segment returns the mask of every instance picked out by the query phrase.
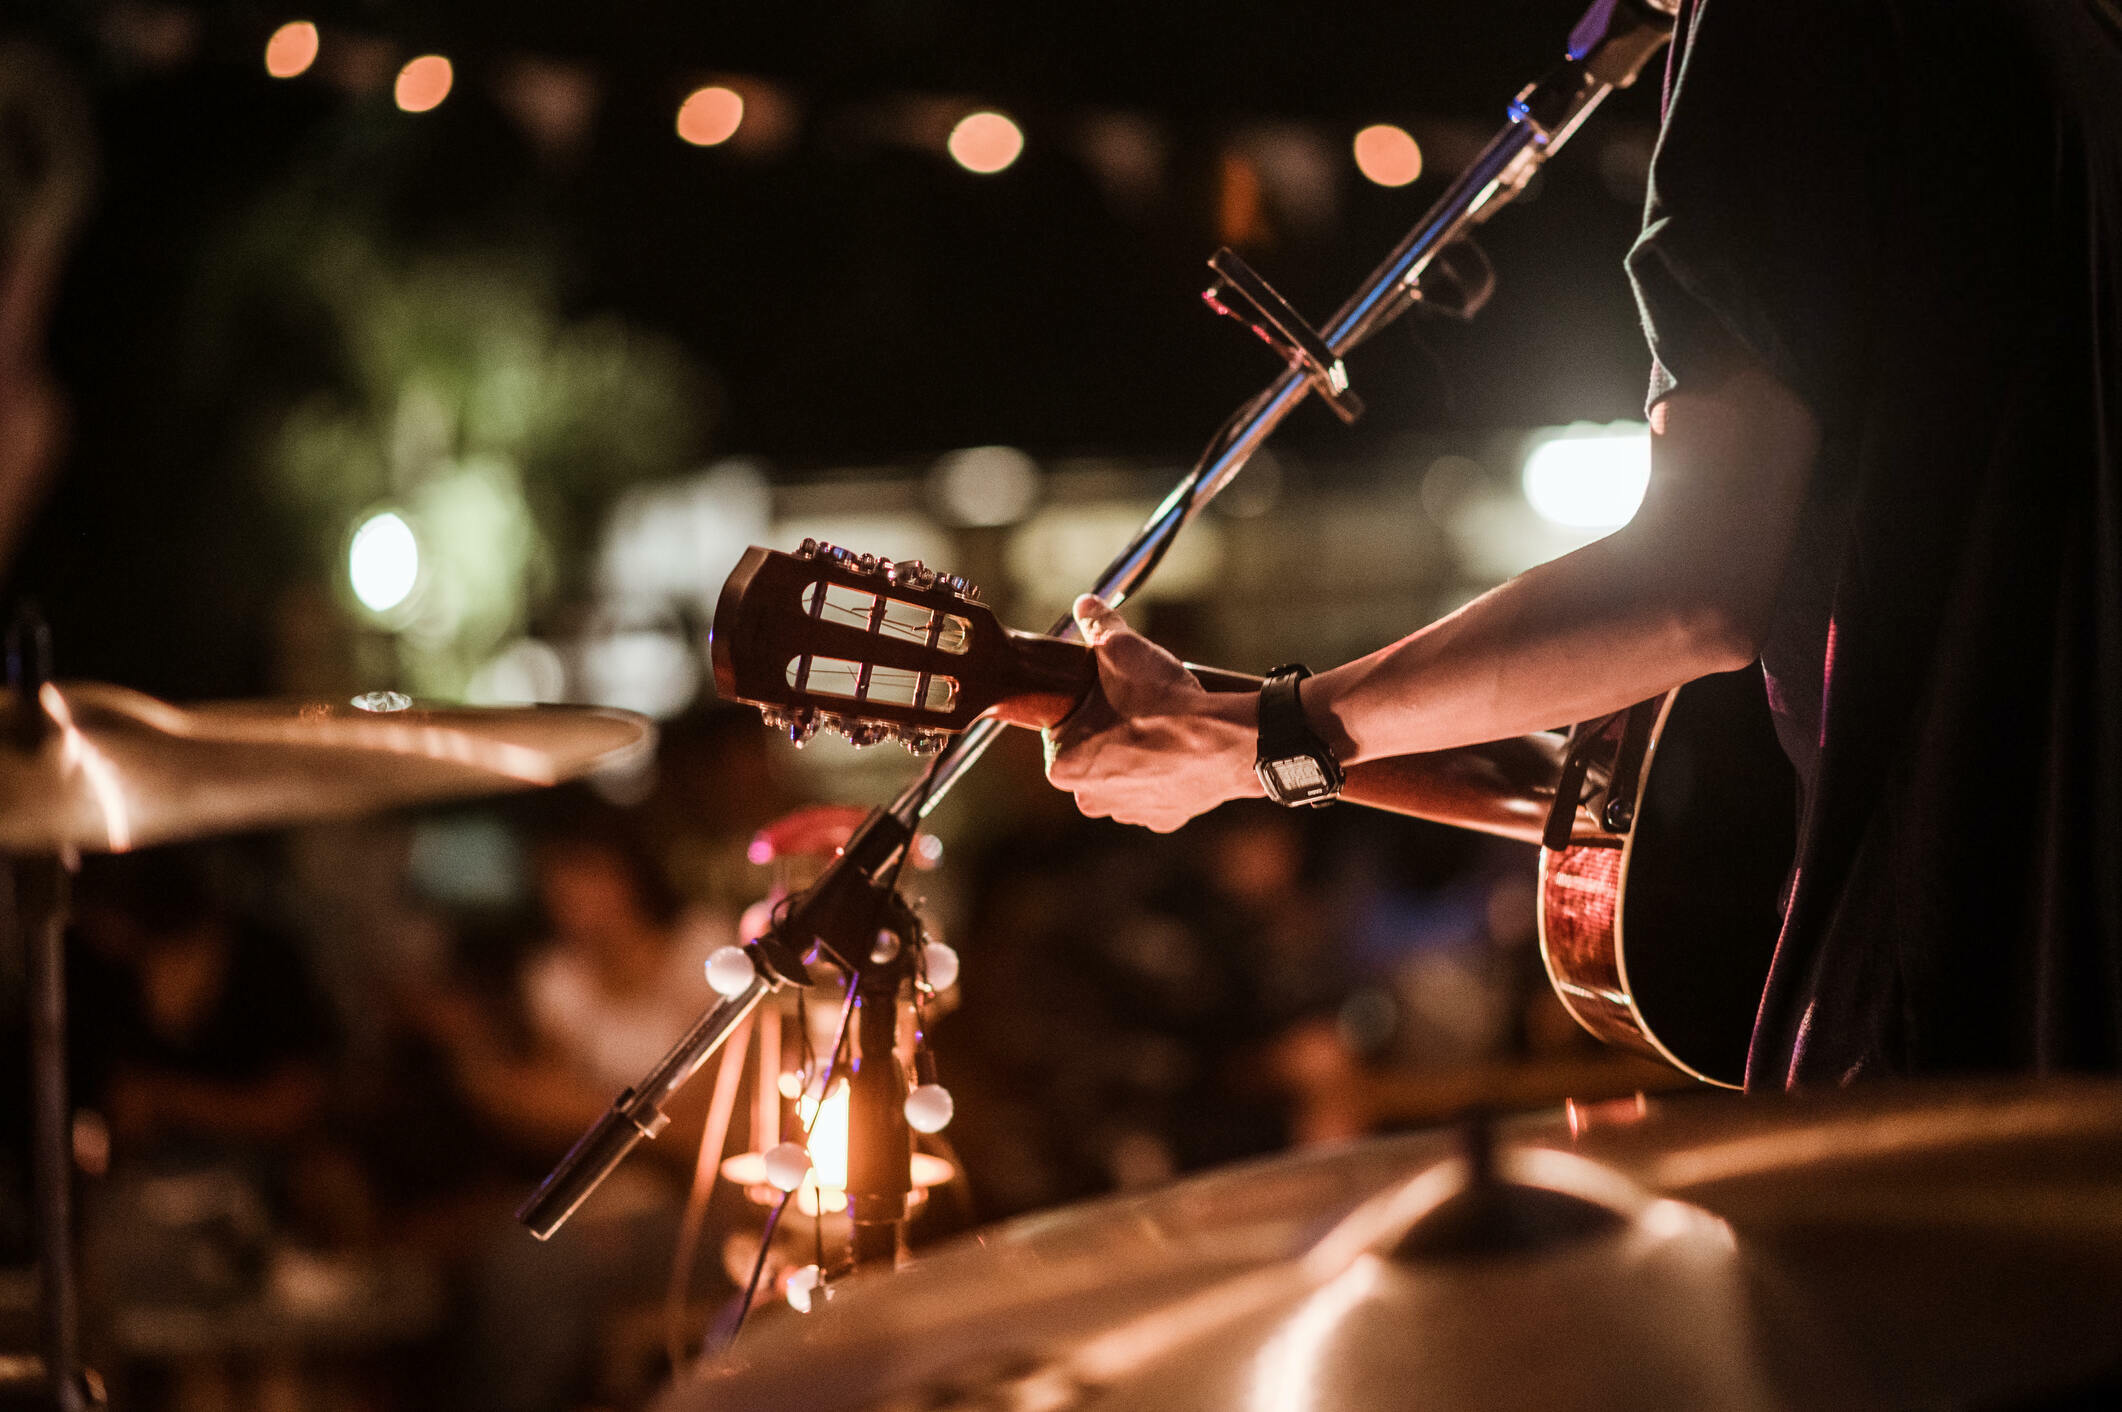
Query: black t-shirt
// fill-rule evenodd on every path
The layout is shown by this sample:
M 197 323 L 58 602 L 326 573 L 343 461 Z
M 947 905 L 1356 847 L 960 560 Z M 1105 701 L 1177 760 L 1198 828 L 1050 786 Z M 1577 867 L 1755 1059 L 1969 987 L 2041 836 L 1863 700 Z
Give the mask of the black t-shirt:
M 1801 836 L 1787 916 L 1755 1032 L 1748 1084 L 1769 1087 L 1897 1072 L 2122 1068 L 2122 14 L 2107 0 L 1692 0 L 1679 19 L 1645 229 L 1629 260 L 1654 357 L 1652 401 L 1678 386 L 1709 385 L 1741 347 L 1805 398 L 1825 435 L 1763 660 L 1771 705 L 1803 786 Z

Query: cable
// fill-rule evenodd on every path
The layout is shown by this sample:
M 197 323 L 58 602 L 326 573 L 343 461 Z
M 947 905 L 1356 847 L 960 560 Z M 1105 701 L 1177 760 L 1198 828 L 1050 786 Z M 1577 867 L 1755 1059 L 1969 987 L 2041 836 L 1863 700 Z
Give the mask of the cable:
M 748 1014 L 725 1045 L 684 1213 L 666 1295 L 665 1312 L 665 1349 L 675 1375 L 685 1366 L 684 1313 L 713 1188 L 728 1135 L 736 1097 L 750 1043 L 753 1020 Z
M 753 1306 L 775 1232 L 789 1202 L 801 1188 L 800 1182 L 796 1189 L 785 1193 L 770 1214 L 746 1289 L 731 1318 L 727 1334 L 717 1341 L 715 1329 L 711 1329 L 702 1354 L 727 1351 L 739 1336 Z M 819 1093 L 819 1101 L 804 1129 L 805 1148 L 825 1108 L 824 1100 L 846 1050 L 851 1020 L 856 1001 L 857 977 L 850 976 L 832 1052 Z

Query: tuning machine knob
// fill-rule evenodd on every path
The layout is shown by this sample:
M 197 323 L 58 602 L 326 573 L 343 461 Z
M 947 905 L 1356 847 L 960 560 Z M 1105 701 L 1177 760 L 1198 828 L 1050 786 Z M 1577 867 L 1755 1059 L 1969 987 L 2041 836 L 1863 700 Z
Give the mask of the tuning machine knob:
M 792 744 L 801 749 L 816 733 L 819 723 L 815 713 L 807 709 L 788 712 L 772 707 L 761 707 L 761 716 L 767 726 L 787 735 Z
M 910 753 L 916 756 L 927 756 L 940 752 L 948 739 L 944 732 L 900 725 L 891 732 L 891 736 Z
M 878 743 L 890 737 L 892 732 L 890 727 L 872 722 L 845 722 L 842 728 L 842 733 L 852 746 L 859 748 L 865 748 Z

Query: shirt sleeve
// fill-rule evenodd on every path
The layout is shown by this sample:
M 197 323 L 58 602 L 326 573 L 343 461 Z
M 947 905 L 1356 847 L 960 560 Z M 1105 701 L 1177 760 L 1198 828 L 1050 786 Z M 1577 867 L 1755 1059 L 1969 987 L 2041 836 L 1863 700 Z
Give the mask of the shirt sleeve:
M 1827 428 L 1847 419 L 1861 383 L 1875 281 L 1876 201 L 1882 167 L 1873 149 L 1886 114 L 1880 113 L 1883 54 L 1861 0 L 1694 0 L 1680 15 L 1668 80 L 1664 123 L 1651 167 L 1645 225 L 1627 260 L 1653 360 L 1651 404 L 1681 386 L 1711 385 L 1747 353 L 1792 387 Z

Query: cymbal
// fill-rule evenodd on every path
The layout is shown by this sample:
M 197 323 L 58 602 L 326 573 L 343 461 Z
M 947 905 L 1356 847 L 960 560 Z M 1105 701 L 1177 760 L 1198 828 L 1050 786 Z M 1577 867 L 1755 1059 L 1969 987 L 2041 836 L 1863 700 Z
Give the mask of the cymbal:
M 1880 1408 L 1988 1405 L 2075 1388 L 2122 1373 L 2122 1083 L 1929 1085 L 1778 1100 L 1698 1096 L 1623 1107 L 1620 1122 L 1545 1116 L 1503 1124 L 1489 1146 L 1437 1131 L 1291 1155 L 1184 1181 L 1164 1190 L 1011 1222 L 953 1243 L 896 1274 L 850 1278 L 806 1316 L 772 1304 L 734 1349 L 667 1393 L 661 1412 L 803 1406 L 815 1409 L 1337 1409 L 1419 1405 L 1459 1408 Z
M 394 693 L 375 693 L 344 702 L 236 701 L 174 706 L 127 688 L 97 683 L 52 683 L 39 691 L 32 744 L 0 739 L 0 849 L 21 853 L 122 851 L 171 841 L 350 816 L 401 806 L 556 783 L 637 759 L 653 745 L 654 724 L 627 710 L 571 706 L 432 707 Z M 15 693 L 0 690 L 0 721 L 19 720 Z

